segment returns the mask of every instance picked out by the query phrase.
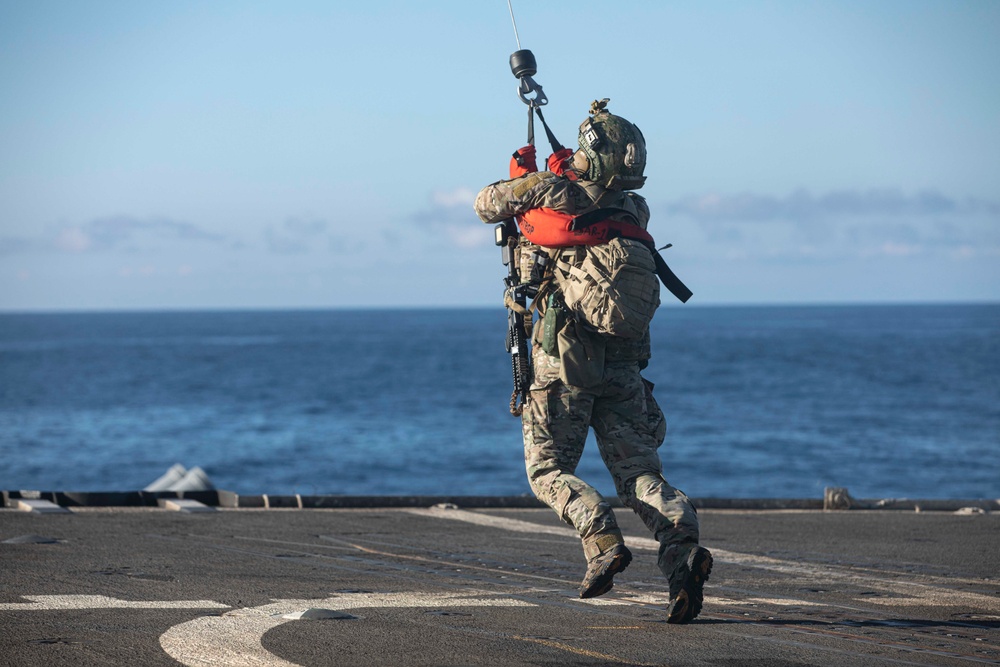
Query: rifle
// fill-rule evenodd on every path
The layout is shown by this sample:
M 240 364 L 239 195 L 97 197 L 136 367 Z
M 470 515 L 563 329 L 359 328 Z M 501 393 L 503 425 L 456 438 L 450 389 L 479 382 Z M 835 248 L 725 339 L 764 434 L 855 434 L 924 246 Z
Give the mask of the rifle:
M 518 265 L 518 253 L 519 232 L 516 222 L 513 218 L 508 218 L 495 225 L 495 245 L 502 247 L 502 263 L 508 267 L 508 274 L 504 278 L 504 303 L 508 310 L 508 331 L 506 341 L 506 349 L 512 360 L 513 390 L 510 401 L 510 411 L 513 416 L 521 416 L 527 397 L 527 393 L 532 382 L 528 332 L 531 315 L 526 306 L 530 287 L 520 280 Z
M 513 389 L 510 402 L 510 413 L 516 417 L 522 414 L 532 380 L 531 361 L 529 355 L 529 344 L 532 316 L 527 307 L 527 298 L 534 298 L 538 285 L 529 285 L 526 277 L 522 281 L 518 266 L 518 248 L 520 233 L 515 218 L 508 218 L 495 225 L 495 243 L 502 248 L 502 263 L 509 268 L 505 281 L 504 303 L 508 310 L 508 328 L 506 348 L 512 359 Z M 508 3 L 518 48 L 509 58 L 511 72 L 519 81 L 518 96 L 528 107 L 528 143 L 534 146 L 534 115 L 538 114 L 554 153 L 564 148 L 559 143 L 545 121 L 541 108 L 549 102 L 541 86 L 532 78 L 537 72 L 537 63 L 531 50 L 521 48 L 510 0 Z

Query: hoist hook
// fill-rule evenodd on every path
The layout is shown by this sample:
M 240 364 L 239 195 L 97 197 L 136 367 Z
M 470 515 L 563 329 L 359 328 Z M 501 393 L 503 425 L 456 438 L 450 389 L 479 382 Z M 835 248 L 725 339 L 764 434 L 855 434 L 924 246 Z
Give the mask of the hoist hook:
M 548 101 L 541 85 L 537 84 L 531 76 L 525 76 L 520 78 L 520 84 L 518 90 L 518 95 L 523 102 L 531 107 L 535 107 L 544 106 Z M 533 98 L 529 97 L 532 93 L 536 94 Z
M 510 65 L 512 73 L 519 81 L 517 93 L 519 97 L 528 107 L 528 143 L 534 145 L 534 133 L 533 112 L 537 112 L 544 125 L 545 121 L 540 108 L 549 102 L 541 86 L 533 78 L 537 71 L 537 64 L 534 56 L 530 50 L 521 48 L 510 0 L 508 0 L 508 6 L 510 13 L 518 48 L 510 57 Z M 555 140 L 546 124 L 546 132 L 554 146 L 559 142 L 553 142 Z
M 523 102 L 531 107 L 542 106 L 548 102 L 541 85 L 534 81 L 533 76 L 537 71 L 537 66 L 534 56 L 529 49 L 519 49 L 510 56 L 510 65 L 513 75 L 519 79 L 518 95 Z
M 518 32 L 510 0 L 508 0 L 508 6 L 518 48 L 510 57 L 511 71 L 520 82 L 518 90 L 518 95 L 523 102 L 532 108 L 545 105 L 548 101 L 540 85 L 535 82 L 532 77 L 537 73 L 537 66 L 534 56 L 530 50 L 521 48 Z

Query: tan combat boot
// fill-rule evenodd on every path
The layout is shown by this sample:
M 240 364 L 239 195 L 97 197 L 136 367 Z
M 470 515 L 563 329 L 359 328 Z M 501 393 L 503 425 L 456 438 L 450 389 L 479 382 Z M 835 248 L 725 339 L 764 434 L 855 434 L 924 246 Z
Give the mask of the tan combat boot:
M 579 598 L 589 598 L 603 595 L 612 589 L 614 575 L 624 571 L 633 559 L 630 551 L 622 542 L 618 541 L 604 551 L 592 556 L 588 560 L 588 568 L 579 590 Z M 622 540 L 619 535 L 618 540 Z

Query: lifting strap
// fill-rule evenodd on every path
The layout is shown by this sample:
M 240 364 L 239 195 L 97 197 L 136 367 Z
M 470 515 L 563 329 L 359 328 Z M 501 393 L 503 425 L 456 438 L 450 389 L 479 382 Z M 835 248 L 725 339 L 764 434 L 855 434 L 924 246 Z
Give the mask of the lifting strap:
M 547 124 L 545 120 L 540 107 L 538 106 L 529 107 L 529 116 L 530 114 L 530 108 L 534 108 L 534 109 L 542 123 L 553 153 L 564 150 L 564 146 L 559 142 Z

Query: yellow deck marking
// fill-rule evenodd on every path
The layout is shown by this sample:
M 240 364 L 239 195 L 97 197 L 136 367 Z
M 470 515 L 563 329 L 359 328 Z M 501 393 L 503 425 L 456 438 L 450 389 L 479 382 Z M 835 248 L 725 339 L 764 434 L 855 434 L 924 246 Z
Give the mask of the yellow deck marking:
M 514 635 L 513 638 L 520 640 L 539 644 L 587 657 L 599 659 L 607 662 L 611 662 L 620 664 L 639 665 L 646 667 L 654 667 L 653 663 L 643 663 L 630 660 L 611 655 L 585 649 L 575 647 L 559 642 L 547 639 Z M 662 663 L 656 663 L 660 667 L 669 667 Z

